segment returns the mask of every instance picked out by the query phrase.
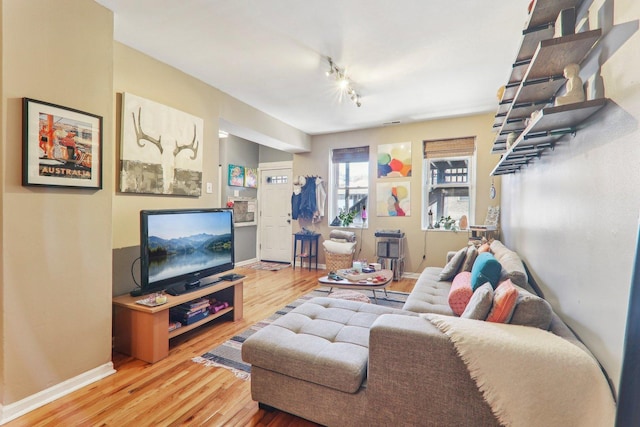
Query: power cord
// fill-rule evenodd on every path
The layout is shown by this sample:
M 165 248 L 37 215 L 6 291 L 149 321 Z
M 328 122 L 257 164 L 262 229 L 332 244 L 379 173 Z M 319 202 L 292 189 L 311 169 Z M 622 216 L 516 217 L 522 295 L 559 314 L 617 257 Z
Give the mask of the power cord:
M 136 280 L 134 273 L 133 268 L 137 260 L 138 261 L 142 259 L 139 257 L 135 259 L 134 260 L 131 265 L 131 274 L 133 281 L 138 288 L 141 288 L 141 286 Z
M 360 231 L 360 246 L 358 252 L 358 258 L 360 254 L 363 246 L 363 233 L 365 222 L 364 220 L 361 228 Z
M 424 230 L 424 236 L 423 251 L 422 261 L 426 260 L 427 244 L 427 230 Z
M 422 259 L 419 265 L 421 266 L 426 260 L 427 244 L 427 230 L 425 230 L 423 231 L 424 235 L 423 252 Z

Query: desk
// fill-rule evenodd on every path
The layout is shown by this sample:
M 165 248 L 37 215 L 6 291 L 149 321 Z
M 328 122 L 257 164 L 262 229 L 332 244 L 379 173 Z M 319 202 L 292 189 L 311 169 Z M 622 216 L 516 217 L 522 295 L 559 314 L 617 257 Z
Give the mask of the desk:
M 314 258 L 315 260 L 315 269 L 318 270 L 318 240 L 321 234 L 315 233 L 312 234 L 308 233 L 294 233 L 294 252 L 293 269 L 295 269 L 296 263 L 296 259 L 300 257 L 300 264 L 302 268 L 305 258 L 308 262 L 309 272 L 311 269 L 311 263 Z M 300 251 L 298 254 L 298 241 L 301 241 Z M 305 245 L 307 249 L 305 252 Z

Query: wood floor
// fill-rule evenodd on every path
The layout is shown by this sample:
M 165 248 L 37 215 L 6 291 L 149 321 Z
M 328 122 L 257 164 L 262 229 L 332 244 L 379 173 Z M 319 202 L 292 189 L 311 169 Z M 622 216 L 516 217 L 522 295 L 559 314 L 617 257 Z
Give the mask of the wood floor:
M 244 319 L 237 322 L 217 321 L 175 338 L 171 342 L 169 357 L 154 364 L 149 364 L 118 353 L 113 353 L 113 362 L 117 373 L 35 410 L 4 425 L 9 427 L 24 426 L 211 426 L 315 426 L 316 424 L 279 411 L 262 411 L 250 396 L 250 382 L 238 379 L 226 369 L 208 367 L 192 362 L 191 358 L 201 355 L 257 322 L 267 317 L 288 303 L 318 287 L 317 278 L 326 275 L 327 271 L 286 268 L 277 272 L 256 270 L 239 267 L 234 271 L 246 275 L 244 286 Z M 389 289 L 408 292 L 413 288 L 414 280 L 404 279 L 392 282 Z

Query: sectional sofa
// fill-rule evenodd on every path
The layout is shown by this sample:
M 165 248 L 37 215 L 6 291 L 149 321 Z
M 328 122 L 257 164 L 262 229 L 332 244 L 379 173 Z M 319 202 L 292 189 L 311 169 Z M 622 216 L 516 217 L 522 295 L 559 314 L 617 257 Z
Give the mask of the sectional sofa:
M 452 253 L 445 268 L 428 267 L 420 275 L 402 310 L 353 301 L 315 297 L 251 336 L 242 346 L 242 358 L 251 364 L 251 396 L 264 407 L 277 408 L 323 425 L 336 426 L 366 426 L 413 425 L 429 426 L 566 425 L 596 426 L 613 425 L 615 402 L 606 377 L 594 357 L 529 283 L 526 270 L 520 258 L 498 241 L 493 241 L 485 257 L 478 254 L 478 248 L 466 247 Z M 496 284 L 486 281 L 478 260 L 490 257 Z M 511 308 L 504 310 L 505 286 L 517 293 L 510 292 Z M 502 317 L 497 321 L 485 321 L 490 315 Z

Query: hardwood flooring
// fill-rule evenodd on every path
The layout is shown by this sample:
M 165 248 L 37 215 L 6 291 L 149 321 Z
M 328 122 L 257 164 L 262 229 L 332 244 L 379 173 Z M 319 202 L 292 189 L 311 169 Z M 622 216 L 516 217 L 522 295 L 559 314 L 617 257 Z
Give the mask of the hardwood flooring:
M 268 317 L 281 307 L 318 287 L 317 278 L 328 273 L 324 270 L 284 269 L 276 272 L 237 267 L 234 272 L 246 275 L 244 283 L 244 318 L 238 322 L 215 321 L 172 339 L 168 357 L 154 364 L 149 364 L 119 353 L 113 353 L 113 362 L 117 373 L 52 402 L 6 424 L 7 427 L 28 426 L 265 426 L 271 427 L 290 426 L 315 426 L 316 424 L 280 411 L 264 411 L 251 399 L 250 382 L 239 379 L 226 369 L 208 367 L 192 362 L 191 358 L 201 355 L 257 322 Z M 415 282 L 412 278 L 391 282 L 390 290 L 410 292 Z

